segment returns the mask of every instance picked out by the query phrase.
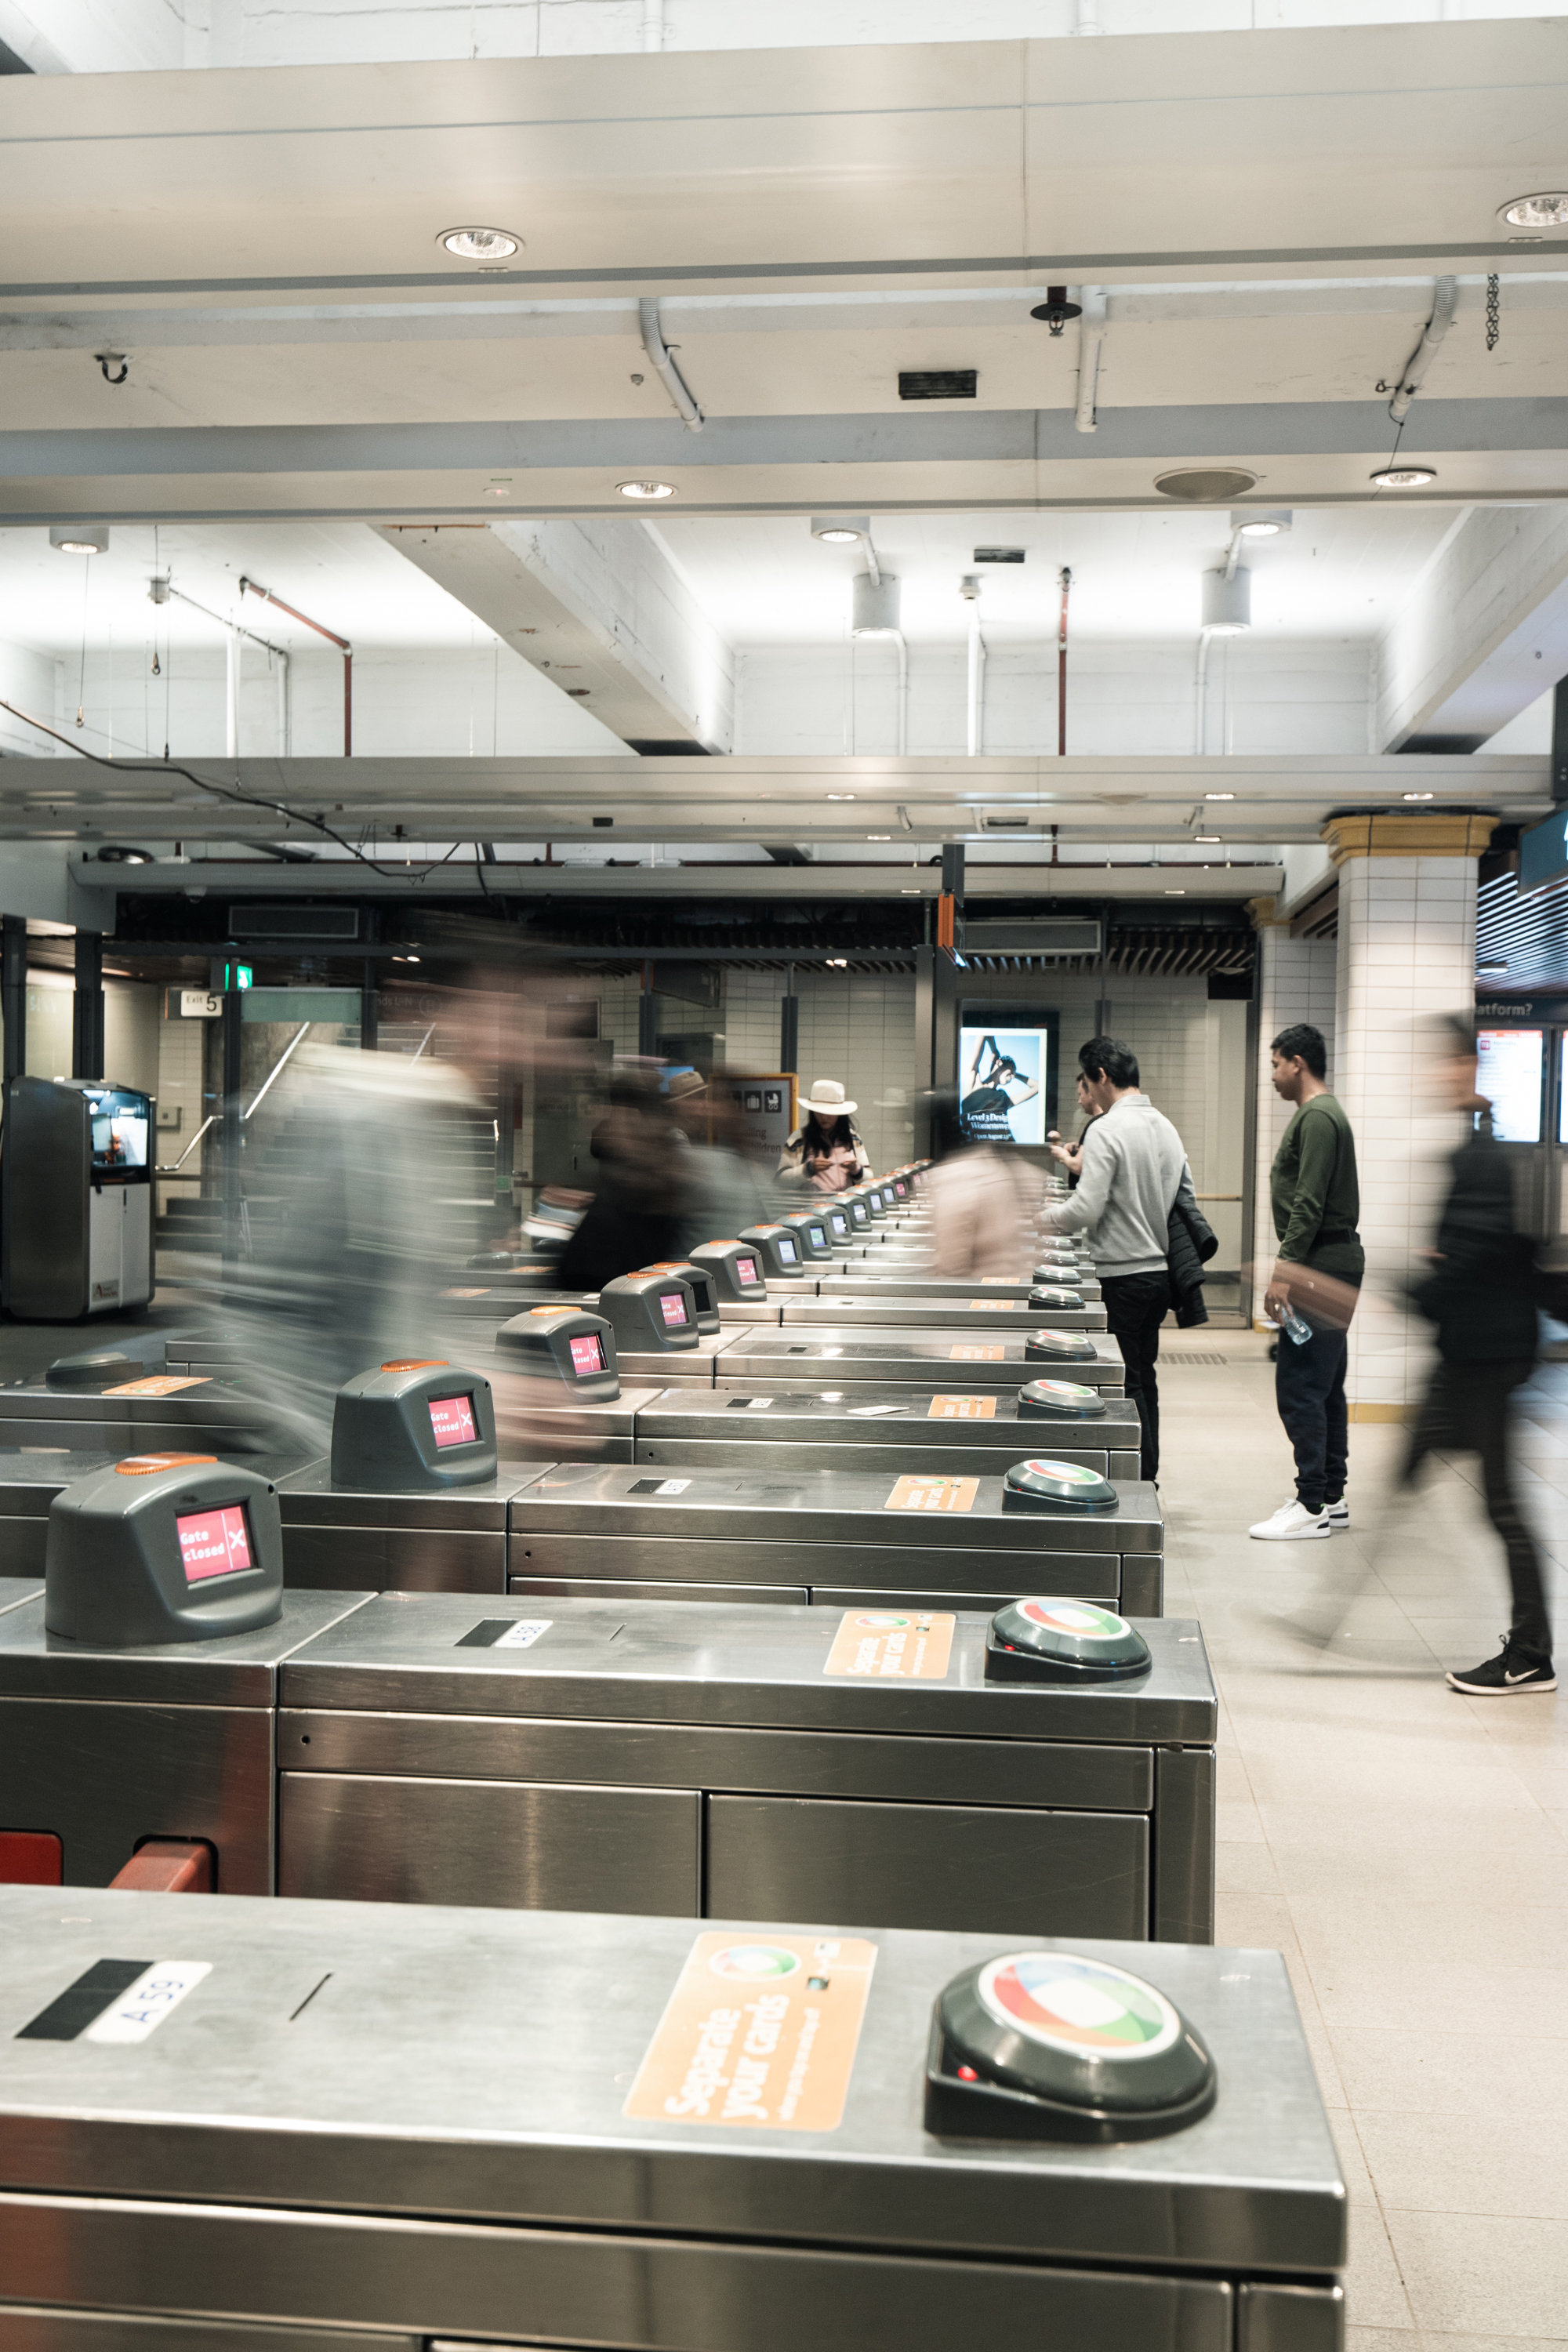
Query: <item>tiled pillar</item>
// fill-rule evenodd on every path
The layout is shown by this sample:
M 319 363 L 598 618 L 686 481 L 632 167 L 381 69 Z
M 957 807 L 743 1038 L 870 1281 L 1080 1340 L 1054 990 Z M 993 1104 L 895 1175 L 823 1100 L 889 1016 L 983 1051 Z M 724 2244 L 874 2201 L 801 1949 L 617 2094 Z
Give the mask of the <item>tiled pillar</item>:
M 1352 1421 L 1401 1421 L 1419 1396 L 1430 1354 L 1424 1326 L 1402 1304 L 1408 1279 L 1430 1240 L 1448 1176 L 1445 1160 L 1459 1138 L 1455 1118 L 1434 1109 L 1428 1092 L 1431 1047 L 1423 1027 L 1433 1013 L 1473 1013 L 1477 867 L 1496 820 L 1479 816 L 1410 814 L 1332 819 L 1323 831 L 1340 874 L 1335 1091 L 1350 1118 L 1356 1139 L 1367 1284 L 1351 1334 L 1348 1390 Z
M 1269 1329 L 1261 1314 L 1263 1289 L 1277 1251 L 1270 1202 L 1268 1175 L 1291 1112 L 1271 1086 L 1270 1040 L 1290 1024 L 1306 1022 L 1321 1029 L 1328 1045 L 1328 1084 L 1335 1083 L 1336 948 L 1332 940 L 1292 939 L 1288 918 L 1278 914 L 1276 898 L 1258 898 L 1248 903 L 1258 937 L 1257 997 L 1258 1005 L 1254 1200 L 1253 1262 L 1258 1273 L 1254 1286 L 1254 1328 Z

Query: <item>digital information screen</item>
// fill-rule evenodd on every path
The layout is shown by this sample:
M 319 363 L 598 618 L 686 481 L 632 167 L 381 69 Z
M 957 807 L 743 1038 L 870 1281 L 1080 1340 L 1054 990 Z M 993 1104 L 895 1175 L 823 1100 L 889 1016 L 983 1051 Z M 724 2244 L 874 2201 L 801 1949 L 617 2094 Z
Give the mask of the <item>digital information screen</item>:
M 148 1097 L 122 1090 L 109 1089 L 88 1095 L 94 1169 L 98 1173 L 112 1173 L 130 1169 L 144 1169 L 148 1164 L 150 1107 Z
M 574 1370 L 579 1376 L 586 1376 L 602 1371 L 606 1368 L 603 1341 L 598 1334 L 590 1333 L 574 1337 L 569 1341 L 569 1349 Z
M 176 1517 L 175 1528 L 187 1584 L 249 1569 L 254 1565 L 244 1505 L 233 1504 Z
M 1039 1145 L 1044 1143 L 1052 1033 L 1044 1027 L 964 1027 L 960 1031 L 960 1116 L 966 1135 L 972 1141 Z
M 1482 1029 L 1478 1030 L 1478 1091 L 1491 1102 L 1493 1134 L 1500 1141 L 1531 1144 L 1541 1142 L 1544 1033 L 1539 1029 Z
M 743 1284 L 754 1283 L 759 1279 L 756 1260 L 752 1257 L 742 1257 L 736 1260 L 737 1279 Z
M 435 1442 L 438 1450 L 464 1444 L 477 1442 L 478 1436 L 471 1393 L 430 1400 L 429 1409 Z
M 661 1294 L 660 1302 L 664 1321 L 668 1327 L 684 1326 L 688 1320 L 684 1297 L 678 1292 Z
M 793 1263 L 796 1261 L 798 1254 L 795 1241 L 787 1234 L 780 1237 L 778 1244 L 781 1257 L 784 1263 Z
M 843 1212 L 831 1212 L 830 1220 L 835 1234 L 841 1238 L 846 1235 L 848 1228 L 848 1220 Z

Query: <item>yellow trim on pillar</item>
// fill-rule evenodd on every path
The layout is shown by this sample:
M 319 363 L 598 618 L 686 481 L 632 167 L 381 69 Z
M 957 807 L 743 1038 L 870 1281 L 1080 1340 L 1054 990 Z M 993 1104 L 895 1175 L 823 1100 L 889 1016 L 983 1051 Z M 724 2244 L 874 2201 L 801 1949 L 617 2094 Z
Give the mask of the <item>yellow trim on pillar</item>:
M 1487 849 L 1499 820 L 1492 815 L 1434 813 L 1351 815 L 1331 819 L 1321 829 L 1320 837 L 1329 847 L 1335 868 L 1356 858 L 1431 856 L 1479 858 Z
M 1276 895 L 1253 898 L 1244 902 L 1245 909 L 1251 920 L 1255 930 L 1258 932 L 1270 928 L 1289 928 L 1290 918 L 1279 910 L 1280 902 Z
M 1351 1423 L 1405 1423 L 1414 1420 L 1416 1408 L 1413 1405 L 1364 1402 L 1349 1403 L 1348 1417 Z

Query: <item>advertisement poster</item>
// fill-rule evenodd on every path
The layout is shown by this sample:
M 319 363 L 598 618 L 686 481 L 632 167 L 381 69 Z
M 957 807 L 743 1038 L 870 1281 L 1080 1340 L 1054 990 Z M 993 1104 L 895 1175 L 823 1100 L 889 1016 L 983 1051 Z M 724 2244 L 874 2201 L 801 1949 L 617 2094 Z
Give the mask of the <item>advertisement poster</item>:
M 1532 1144 L 1541 1141 L 1544 1032 L 1539 1029 L 1484 1028 L 1478 1031 L 1478 1090 L 1492 1103 L 1492 1132 L 1499 1141 Z
M 961 1118 L 967 1136 L 975 1142 L 1041 1145 L 1045 1139 L 1051 1034 L 1046 1027 L 964 1027 L 961 1030 L 959 1085 Z

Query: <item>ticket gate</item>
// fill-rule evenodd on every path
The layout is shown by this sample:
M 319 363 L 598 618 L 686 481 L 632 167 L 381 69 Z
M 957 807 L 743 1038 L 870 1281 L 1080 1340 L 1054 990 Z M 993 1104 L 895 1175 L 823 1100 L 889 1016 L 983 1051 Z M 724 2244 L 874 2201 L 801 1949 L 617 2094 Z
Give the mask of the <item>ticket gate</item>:
M 274 1455 L 299 1445 L 279 1412 L 211 1372 L 168 1369 L 161 1339 L 142 1355 L 112 1348 L 59 1359 L 42 1374 L 0 1386 L 0 1447 L 52 1447 L 117 1454 L 183 1449 Z
M 988 1679 L 984 1615 L 558 1600 L 532 1617 L 525 1602 L 385 1594 L 291 1653 L 282 1673 L 278 1731 L 280 1895 L 765 1920 L 856 1908 L 889 1927 L 1213 1940 L 1215 1692 L 1196 1622 L 1147 1621 L 1135 1627 L 1147 1664 L 1128 1679 L 1016 1683 Z
M 1033 1384 L 1016 1395 L 936 1393 L 896 1387 L 855 1389 L 834 1396 L 756 1393 L 725 1385 L 712 1391 L 673 1388 L 637 1407 L 630 1459 L 669 1468 L 743 1468 L 772 1475 L 802 1467 L 869 1472 L 918 1470 L 939 1459 L 946 1469 L 995 1475 L 1033 1452 L 1085 1466 L 1119 1484 L 1140 1477 L 1141 1429 L 1136 1408 L 1124 1398 L 1103 1399 L 1068 1381 Z M 559 1451 L 576 1459 L 569 1443 Z
M 678 1474 L 559 1464 L 516 1491 L 509 1507 L 508 1588 L 512 1593 L 623 1599 L 808 1602 L 834 1608 L 996 1609 L 1019 1594 L 1041 1591 L 1100 1601 L 1131 1617 L 1159 1617 L 1163 1605 L 1163 1526 L 1156 1488 L 1135 1481 L 1118 1485 L 1109 1507 L 1079 1509 L 1063 1502 L 1037 1510 L 1010 1505 L 1003 1476 L 948 1474 L 935 1459 L 924 1474 L 880 1475 L 808 1469 L 750 1475 L 732 1470 Z
M 915 1933 L 837 1922 L 758 1930 L 674 1919 L 281 1902 L 143 1895 L 0 1891 L 9 1965 L 0 2003 L 0 2347 L 54 2352 L 154 2345 L 163 2352 L 401 2352 L 588 2343 L 631 2352 L 905 2351 L 977 2342 L 994 2352 L 1092 2344 L 1099 2352 L 1334 2352 L 1341 2339 L 1346 2193 L 1282 1959 L 1263 1952 L 1106 1942 L 1021 1948 L 994 1935 Z M 1085 2014 L 1110 2019 L 1156 2063 L 1090 2056 Z M 1024 2019 L 1005 2071 L 996 2022 Z
M 211 1849 L 219 1892 L 268 1895 L 276 1885 L 273 1791 L 278 1672 L 284 1656 L 372 1596 L 351 1591 L 285 1593 L 281 1616 L 271 1625 L 219 1639 L 98 1648 L 48 1632 L 44 1591 L 37 1586 L 0 1615 L 0 1832 L 18 1831 L 58 1841 L 57 1884 L 104 1887 L 148 1839 L 197 1840 Z
M 969 1307 L 970 1302 L 989 1293 L 998 1300 L 1014 1296 L 1026 1301 L 1031 1289 L 1040 1286 L 1073 1291 L 1086 1305 L 1101 1301 L 1101 1288 L 1098 1278 L 1077 1268 L 1054 1264 L 1014 1276 L 942 1276 L 915 1264 L 886 1265 L 868 1262 L 820 1272 L 816 1286 L 820 1297 L 894 1297 Z
M 763 1392 L 909 1384 L 930 1390 L 952 1383 L 980 1392 L 1015 1391 L 1032 1377 L 1063 1378 L 1094 1387 L 1105 1397 L 1125 1393 L 1125 1368 L 1118 1348 L 1102 1333 L 1068 1333 L 1068 1348 L 1055 1348 L 1049 1331 L 1023 1335 L 987 1333 L 969 1341 L 944 1331 L 900 1332 L 878 1326 L 804 1333 L 787 1330 L 726 1333 L 707 1355 L 670 1364 L 656 1376 L 651 1364 L 627 1367 L 630 1377 L 661 1377 L 671 1384 L 752 1386 Z
M 45 1565 L 48 1517 L 54 1496 L 66 1486 L 107 1465 L 113 1457 L 109 1452 L 39 1448 L 0 1452 L 0 1558 L 9 1579 L 42 1576 Z
M 873 1326 L 906 1331 L 1023 1332 L 1047 1326 L 1065 1329 L 1104 1331 L 1107 1328 L 1106 1309 L 1101 1302 L 1071 1304 L 1080 1294 L 1054 1286 L 1009 1292 L 972 1290 L 964 1299 L 952 1301 L 902 1297 L 895 1290 L 868 1285 L 864 1295 L 826 1292 L 816 1297 L 793 1296 L 780 1304 L 777 1319 L 784 1328 L 844 1326 Z

